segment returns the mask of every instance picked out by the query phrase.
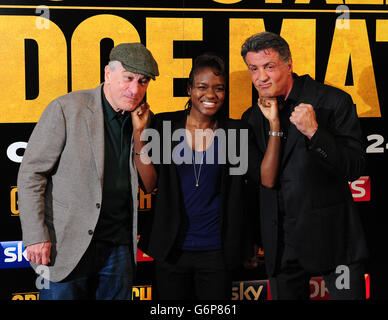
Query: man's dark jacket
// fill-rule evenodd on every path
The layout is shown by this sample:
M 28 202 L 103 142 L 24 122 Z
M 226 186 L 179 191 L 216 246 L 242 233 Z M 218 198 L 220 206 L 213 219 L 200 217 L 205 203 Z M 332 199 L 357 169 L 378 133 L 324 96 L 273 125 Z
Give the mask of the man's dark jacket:
M 247 187 L 248 180 L 258 188 L 259 170 L 258 153 L 253 136 L 251 136 L 252 145 L 249 145 L 248 170 L 245 175 L 230 175 L 228 170 L 232 167 L 238 167 L 238 164 L 231 164 L 228 158 L 228 153 L 226 149 L 226 164 L 221 164 L 222 170 L 221 176 L 218 182 L 221 198 L 220 207 L 222 246 L 226 265 L 230 270 L 240 267 L 244 259 L 250 258 L 253 254 L 254 232 L 254 225 L 253 221 L 258 213 L 258 209 L 248 210 Z M 138 244 L 139 248 L 158 261 L 166 261 L 173 263 L 175 258 L 179 255 L 182 243 L 180 237 L 181 228 L 184 220 L 185 210 L 178 172 L 175 164 L 154 164 L 158 173 L 157 192 L 153 198 L 151 211 L 149 215 L 149 219 L 144 228 Z M 151 126 L 159 132 L 162 146 L 160 151 L 173 150 L 180 141 L 171 141 L 171 148 L 162 142 L 168 143 L 169 139 L 163 139 L 163 121 L 171 123 L 171 131 L 185 128 L 187 110 L 156 114 Z M 227 129 L 235 129 L 237 134 L 237 151 L 240 147 L 239 129 L 244 129 L 251 134 L 248 124 L 240 120 L 219 119 L 218 128 L 225 129 L 226 135 L 228 141 Z
M 367 248 L 359 214 L 353 201 L 348 181 L 356 180 L 362 173 L 365 163 L 365 157 L 360 126 L 355 107 L 350 96 L 342 90 L 317 82 L 307 75 L 299 77 L 295 75 L 295 83 L 299 81 L 299 91 L 293 105 L 296 106 L 301 103 L 311 104 L 315 111 L 319 128 L 310 142 L 295 126 L 290 124 L 286 143 L 282 154 L 278 178 L 278 185 L 272 189 L 261 186 L 260 195 L 261 233 L 268 276 L 274 276 L 279 244 L 279 231 L 280 225 L 278 202 L 279 189 L 283 194 L 285 214 L 294 218 L 294 228 L 290 237 L 299 261 L 306 270 L 313 272 L 322 272 L 333 270 L 339 265 L 346 265 L 367 258 Z M 253 129 L 259 151 L 262 157 L 266 151 L 268 131 L 265 124 L 266 120 L 256 104 L 244 113 L 242 119 L 247 121 Z

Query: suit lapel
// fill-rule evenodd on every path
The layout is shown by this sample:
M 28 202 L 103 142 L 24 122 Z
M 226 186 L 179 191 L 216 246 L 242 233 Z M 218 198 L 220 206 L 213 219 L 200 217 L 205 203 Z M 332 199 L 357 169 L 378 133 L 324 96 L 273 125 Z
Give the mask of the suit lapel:
M 255 140 L 257 143 L 259 148 L 264 155 L 265 152 L 267 147 L 267 143 L 265 139 L 265 138 L 268 133 L 269 132 L 265 132 L 265 127 L 266 129 L 265 122 L 266 120 L 256 104 L 253 106 L 252 112 L 248 119 L 248 121 L 253 131 L 255 136 Z
M 171 126 L 172 134 L 177 130 L 186 128 L 186 126 L 187 110 L 183 111 L 182 112 L 175 121 L 173 121 Z M 180 142 L 182 141 L 171 141 L 171 153 L 174 149 Z M 171 156 L 173 156 L 172 153 Z
M 287 139 L 281 159 L 281 168 L 284 166 L 291 152 L 294 148 L 298 139 L 302 137 L 302 135 L 298 130 L 294 124 L 290 123 Z
M 88 132 L 89 140 L 93 154 L 94 159 L 101 185 L 102 188 L 103 184 L 104 160 L 104 119 L 102 107 L 102 100 L 101 95 L 102 85 L 93 90 L 91 98 L 89 101 L 85 119 Z
M 316 112 L 317 96 L 316 87 L 312 84 L 314 84 L 310 76 L 306 75 L 299 78 L 303 78 L 303 86 L 298 99 L 295 104 L 295 107 L 301 103 L 311 104 L 314 108 Z M 281 161 L 281 169 L 283 168 L 287 161 L 299 138 L 300 139 L 304 139 L 304 135 L 298 130 L 294 124 L 290 123 L 287 139 L 283 153 Z M 294 110 L 292 108 L 291 112 Z

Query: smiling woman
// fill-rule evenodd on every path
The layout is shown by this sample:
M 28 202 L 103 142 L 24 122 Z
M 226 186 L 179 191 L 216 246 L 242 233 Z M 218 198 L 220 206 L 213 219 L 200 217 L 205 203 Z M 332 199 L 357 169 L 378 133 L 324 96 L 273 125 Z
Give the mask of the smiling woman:
M 157 288 L 157 297 L 161 299 L 221 299 L 225 300 L 230 299 L 232 290 L 231 271 L 241 266 L 244 258 L 248 259 L 253 251 L 249 218 L 243 205 L 247 203 L 244 192 L 246 179 L 254 180 L 258 178 L 258 156 L 254 145 L 249 145 L 247 162 L 252 164 L 251 169 L 238 175 L 233 175 L 229 170 L 235 166 L 229 158 L 223 161 L 219 161 L 226 149 L 234 149 L 239 154 L 243 154 L 242 149 L 247 148 L 247 143 L 240 142 L 240 136 L 244 130 L 248 131 L 248 125 L 240 120 L 231 120 L 221 114 L 225 99 L 226 79 L 224 63 L 221 58 L 213 54 L 205 54 L 195 58 L 188 82 L 188 91 L 189 97 L 186 110 L 159 114 L 155 116 L 153 128 L 162 136 L 163 153 L 172 153 L 171 158 L 175 159 L 174 151 L 178 148 L 181 156 L 189 161 L 154 164 L 158 173 L 157 192 L 152 211 L 153 219 L 148 226 L 149 233 L 143 232 L 138 246 L 155 260 Z M 166 123 L 173 132 L 184 131 L 179 140 L 166 137 Z M 225 141 L 219 138 L 216 131 L 237 132 L 238 137 L 233 139 L 230 134 L 225 134 Z
M 191 97 L 193 109 L 191 111 L 192 116 L 201 117 L 213 116 L 223 104 L 225 97 L 225 82 L 224 77 L 209 67 L 200 70 L 202 72 L 196 75 L 194 84 L 188 89 L 188 93 Z
M 188 94 L 190 97 L 187 104 L 189 113 L 186 120 L 186 129 L 191 135 L 187 135 L 188 143 L 194 150 L 199 151 L 206 150 L 212 142 L 212 133 L 217 127 L 217 113 L 223 105 L 225 98 L 225 83 L 226 79 L 225 72 L 224 63 L 220 57 L 208 54 L 205 54 L 198 57 L 195 61 L 189 76 L 188 85 Z M 195 132 L 198 129 L 204 130 L 209 129 L 207 135 L 203 136 L 196 135 Z M 198 137 L 193 140 L 190 137 Z

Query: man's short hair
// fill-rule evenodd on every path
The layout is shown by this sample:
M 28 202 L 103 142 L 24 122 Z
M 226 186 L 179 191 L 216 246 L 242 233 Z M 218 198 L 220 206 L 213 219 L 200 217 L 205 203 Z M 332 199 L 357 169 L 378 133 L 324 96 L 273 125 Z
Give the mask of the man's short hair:
M 278 52 L 281 59 L 286 63 L 291 58 L 291 54 L 288 43 L 281 37 L 277 34 L 270 32 L 262 32 L 251 36 L 246 40 L 242 46 L 241 50 L 241 54 L 244 60 L 248 52 L 257 52 L 268 49 L 272 49 Z

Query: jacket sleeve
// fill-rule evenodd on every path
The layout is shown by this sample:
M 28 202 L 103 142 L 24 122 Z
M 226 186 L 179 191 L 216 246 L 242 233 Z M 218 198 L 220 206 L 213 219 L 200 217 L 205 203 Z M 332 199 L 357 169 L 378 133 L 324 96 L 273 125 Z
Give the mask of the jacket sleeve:
M 149 114 L 149 120 L 147 125 L 145 129 L 146 131 L 148 130 L 152 130 L 155 124 L 155 116 L 154 114 L 150 109 Z M 141 189 L 146 193 L 147 193 L 146 189 L 143 182 L 140 174 L 138 173 L 137 172 L 138 178 L 138 182 Z M 133 158 L 133 163 L 135 163 L 134 159 Z M 153 163 L 153 165 L 155 169 L 155 165 Z M 146 144 L 150 142 L 148 141 L 147 141 Z M 132 146 L 133 148 L 133 145 Z M 133 151 L 134 153 L 134 150 Z
M 55 167 L 58 160 L 64 147 L 66 139 L 66 133 L 65 120 L 62 109 L 58 101 L 56 99 L 48 105 L 34 129 L 28 142 L 18 174 L 17 183 L 20 215 L 23 237 L 24 246 L 51 240 L 45 222 L 45 196 L 47 184 L 50 178 L 50 174 Z
M 318 129 L 309 143 L 309 149 L 319 158 L 323 165 L 343 176 L 349 181 L 353 181 L 361 175 L 365 165 L 365 149 L 362 140 L 362 136 L 360 124 L 357 114 L 356 108 L 349 94 L 343 94 L 337 101 L 331 117 L 326 124 L 321 123 L 317 118 L 318 125 Z
M 260 155 L 259 151 L 255 142 L 255 138 L 251 129 L 249 129 L 248 140 L 248 168 L 247 177 L 252 185 L 258 188 L 260 184 L 260 164 L 262 159 L 260 159 Z
M 260 215 L 259 190 L 261 182 L 260 181 L 260 166 L 262 158 L 262 155 L 257 146 L 256 139 L 250 122 L 249 124 L 249 111 L 245 111 L 241 119 L 246 122 L 249 128 L 248 141 L 248 170 L 246 176 L 245 193 L 245 226 L 244 224 L 246 249 L 250 249 L 244 254 L 249 254 L 244 258 L 250 259 L 253 255 L 252 244 L 262 246 L 260 222 Z
M 250 184 L 258 188 L 260 184 L 260 164 L 262 160 L 263 156 L 259 150 L 255 139 L 254 131 L 250 122 L 249 121 L 249 115 L 247 110 L 243 114 L 241 119 L 247 124 L 248 128 L 248 166 L 247 179 L 249 180 Z

